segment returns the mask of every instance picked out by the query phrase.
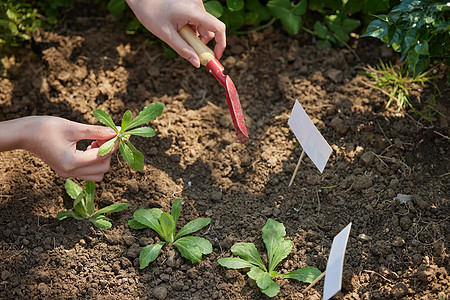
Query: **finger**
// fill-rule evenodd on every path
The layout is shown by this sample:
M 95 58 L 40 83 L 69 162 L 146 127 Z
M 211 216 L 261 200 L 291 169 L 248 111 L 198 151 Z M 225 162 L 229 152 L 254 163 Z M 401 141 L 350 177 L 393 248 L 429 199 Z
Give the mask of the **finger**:
M 79 126 L 76 132 L 75 137 L 76 139 L 81 140 L 85 139 L 94 140 L 108 140 L 113 137 L 117 135 L 117 134 L 112 128 L 104 126 L 91 125 L 83 124 L 79 124 Z
M 98 149 L 100 148 L 92 148 L 84 151 L 80 150 L 76 150 L 74 154 L 73 153 L 74 170 L 80 168 L 96 164 L 107 160 L 110 159 L 111 153 L 107 154 L 108 155 L 102 156 L 98 155 Z
M 74 177 L 85 180 L 98 181 L 102 180 L 105 173 L 109 170 L 110 166 L 111 157 L 108 157 L 108 158 L 100 162 L 87 166 L 76 169 L 71 172 L 70 177 Z
M 182 57 L 190 62 L 194 67 L 199 68 L 200 66 L 200 61 L 198 55 L 192 47 L 182 38 L 181 37 L 176 30 L 173 27 L 169 29 L 170 33 L 169 33 L 173 38 L 171 39 L 171 43 L 168 45 L 170 46 Z
M 199 36 L 199 37 L 204 44 L 208 44 L 208 42 L 212 40 L 214 37 L 214 33 L 210 31 L 206 30 L 203 28 L 198 28 Z
M 189 24 L 196 25 L 199 32 L 202 36 L 209 37 L 210 35 L 205 33 L 208 31 L 213 35 L 216 41 L 216 45 L 214 49 L 214 52 L 217 59 L 220 59 L 225 49 L 226 45 L 226 28 L 225 24 L 210 14 L 205 12 L 196 18 L 190 19 Z

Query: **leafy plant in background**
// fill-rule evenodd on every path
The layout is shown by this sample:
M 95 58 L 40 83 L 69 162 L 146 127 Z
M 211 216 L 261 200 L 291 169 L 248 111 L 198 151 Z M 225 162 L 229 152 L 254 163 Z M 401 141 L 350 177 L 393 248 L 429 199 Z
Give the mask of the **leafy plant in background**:
M 268 264 L 268 268 L 263 262 L 254 244 L 252 243 L 238 243 L 232 246 L 231 252 L 239 258 L 234 257 L 218 259 L 218 263 L 226 268 L 235 269 L 251 268 L 247 273 L 249 277 L 255 280 L 257 285 L 263 293 L 270 297 L 276 296 L 280 290 L 280 286 L 272 278 L 289 278 L 308 283 L 313 282 L 322 273 L 315 267 L 308 266 L 283 274 L 274 270 L 280 262 L 288 256 L 292 249 L 292 241 L 283 239 L 286 234 L 284 225 L 271 219 L 268 219 L 262 230 L 262 237 L 267 250 Z
M 22 41 L 29 40 L 34 29 L 42 26 L 41 16 L 37 8 L 33 7 L 28 1 L 23 0 L 17 1 L 7 0 L 0 3 L 0 46 L 19 46 Z
M 373 79 L 374 83 L 372 86 L 384 93 L 389 97 L 386 107 L 387 109 L 393 102 L 396 104 L 398 111 L 399 111 L 407 106 L 422 118 L 431 122 L 431 116 L 437 113 L 443 115 L 439 111 L 434 108 L 434 104 L 430 103 L 427 108 L 426 111 L 422 112 L 413 107 L 411 100 L 410 93 L 413 87 L 413 84 L 423 84 L 428 83 L 433 85 L 436 92 L 441 96 L 440 90 L 432 80 L 438 77 L 434 76 L 428 76 L 429 71 L 419 74 L 414 78 L 410 76 L 408 68 L 404 65 L 397 68 L 393 67 L 392 63 L 386 64 L 381 61 L 380 62 L 376 69 L 369 67 L 366 70 L 364 74 Z
M 113 220 L 103 215 L 106 213 L 110 213 L 119 212 L 125 209 L 129 206 L 129 203 L 119 203 L 110 205 L 95 212 L 95 206 L 94 202 L 95 192 L 95 183 L 91 181 L 86 181 L 85 186 L 85 190 L 73 181 L 67 178 L 65 186 L 65 189 L 68 195 L 74 200 L 73 207 L 73 211 L 62 211 L 57 214 L 57 219 L 62 220 L 68 218 L 72 218 L 79 220 L 89 219 L 97 228 L 104 229 L 108 229 L 112 227 L 111 221 Z
M 122 156 L 127 163 L 134 169 L 138 171 L 142 171 L 144 167 L 144 156 L 130 141 L 130 136 L 135 135 L 145 137 L 152 137 L 156 134 L 155 130 L 150 127 L 137 127 L 154 120 L 161 115 L 165 104 L 159 103 L 152 103 L 144 108 L 138 115 L 136 118 L 132 119 L 132 114 L 130 110 L 126 111 L 123 116 L 120 129 L 117 128 L 109 114 L 100 108 L 93 111 L 94 116 L 101 122 L 114 130 L 117 134 L 116 136 L 105 143 L 100 147 L 98 152 L 101 157 L 111 152 L 117 141 L 119 141 L 119 149 Z
M 309 4 L 308 8 L 312 11 L 318 12 L 324 16 L 324 22 L 316 21 L 314 25 L 314 32 L 304 27 L 304 30 L 318 37 L 317 46 L 320 50 L 323 46 L 331 47 L 335 44 L 342 46 L 346 44 L 350 39 L 350 33 L 355 32 L 357 28 L 361 26 L 368 18 L 369 15 L 371 14 L 389 9 L 389 0 L 372 1 L 366 0 L 330 0 L 326 1 L 318 0 L 309 0 Z
M 376 15 L 376 19 L 370 23 L 363 37 L 373 37 L 382 40 L 386 45 L 391 47 L 396 51 L 401 53 L 401 60 L 405 60 L 409 70 L 414 77 L 418 76 L 422 72 L 427 68 L 430 63 L 430 57 L 439 57 L 444 58 L 446 64 L 450 66 L 450 23 L 448 16 L 450 9 L 450 4 L 446 1 L 420 0 L 403 0 L 400 4 L 396 6 L 387 14 Z
M 149 228 L 155 230 L 164 241 L 145 246 L 139 254 L 140 270 L 146 267 L 158 257 L 161 249 L 164 244 L 169 243 L 178 248 L 182 256 L 193 263 L 200 262 L 203 255 L 212 253 L 212 246 L 210 242 L 204 238 L 196 236 L 186 236 L 205 227 L 211 222 L 211 218 L 198 218 L 189 222 L 176 233 L 176 227 L 181 211 L 182 204 L 180 199 L 176 199 L 172 206 L 171 214 L 164 212 L 159 208 L 145 209 L 140 209 L 135 212 L 132 219 L 127 222 L 132 229 L 142 229 Z

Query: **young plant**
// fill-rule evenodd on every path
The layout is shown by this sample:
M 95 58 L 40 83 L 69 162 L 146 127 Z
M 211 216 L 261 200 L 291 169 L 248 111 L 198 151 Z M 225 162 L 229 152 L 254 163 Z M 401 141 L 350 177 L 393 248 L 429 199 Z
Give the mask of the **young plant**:
M 231 250 L 233 254 L 240 258 L 233 257 L 218 259 L 218 263 L 226 268 L 235 269 L 251 268 L 247 273 L 250 278 L 254 279 L 262 292 L 270 297 L 276 296 L 280 290 L 280 286 L 272 278 L 289 278 L 308 283 L 312 282 L 321 274 L 320 270 L 315 267 L 308 266 L 283 274 L 274 270 L 280 262 L 288 256 L 292 249 L 292 241 L 283 239 L 286 234 L 284 225 L 269 218 L 262 230 L 262 237 L 267 249 L 268 263 L 268 267 L 266 267 L 253 243 L 238 243 L 232 246 Z
M 144 247 L 141 251 L 139 256 L 140 270 L 146 267 L 157 258 L 164 244 L 169 243 L 178 248 L 182 256 L 194 263 L 200 262 L 203 254 L 210 254 L 212 251 L 212 246 L 210 242 L 204 238 L 196 236 L 186 236 L 201 229 L 210 224 L 211 218 L 198 218 L 189 222 L 176 233 L 176 227 L 181 211 L 182 204 L 180 199 L 176 199 L 172 206 L 171 214 L 164 212 L 159 208 L 145 209 L 140 209 L 135 212 L 132 219 L 127 222 L 132 229 L 142 229 L 149 228 L 155 230 L 164 241 Z
M 99 155 L 104 156 L 111 152 L 117 141 L 119 141 L 119 149 L 122 156 L 127 163 L 134 169 L 138 171 L 143 171 L 144 165 L 144 156 L 130 141 L 130 136 L 135 135 L 145 137 L 152 137 L 156 134 L 155 130 L 150 127 L 137 127 L 154 120 L 161 115 L 165 104 L 159 103 L 152 103 L 144 108 L 138 115 L 136 118 L 132 119 L 132 114 L 130 110 L 126 111 L 123 116 L 120 129 L 117 128 L 109 114 L 101 109 L 95 109 L 93 112 L 94 116 L 102 123 L 112 128 L 117 134 L 116 136 L 105 143 L 99 148 Z
M 57 214 L 57 219 L 62 220 L 68 218 L 72 218 L 79 220 L 89 219 L 97 228 L 104 229 L 108 229 L 112 227 L 111 219 L 102 214 L 109 213 L 120 212 L 128 207 L 130 203 L 116 203 L 103 208 L 95 212 L 94 195 L 95 197 L 95 183 L 91 181 L 86 181 L 84 190 L 77 184 L 68 178 L 66 181 L 65 188 L 68 195 L 74 200 L 73 207 L 73 211 L 62 211 Z
M 435 109 L 433 105 L 429 105 L 428 110 L 423 113 L 415 108 L 412 104 L 411 101 L 410 93 L 413 89 L 414 84 L 430 84 L 434 86 L 434 90 L 441 96 L 441 92 L 437 86 L 432 80 L 438 77 L 436 76 L 428 76 L 431 70 L 422 73 L 413 78 L 414 77 L 409 76 L 409 69 L 404 65 L 397 69 L 393 67 L 392 63 L 386 64 L 381 61 L 380 62 L 376 69 L 368 67 L 364 74 L 374 80 L 373 87 L 385 93 L 389 98 L 386 105 L 387 109 L 393 102 L 397 105 L 397 110 L 399 111 L 407 106 L 418 115 L 422 118 L 428 121 L 431 121 L 431 116 L 435 113 L 442 114 Z

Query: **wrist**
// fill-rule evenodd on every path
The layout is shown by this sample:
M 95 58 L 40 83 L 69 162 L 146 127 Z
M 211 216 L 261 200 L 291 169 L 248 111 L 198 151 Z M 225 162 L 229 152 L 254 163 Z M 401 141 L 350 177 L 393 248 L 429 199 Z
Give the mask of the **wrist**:
M 5 151 L 17 149 L 21 149 L 31 151 L 33 147 L 34 141 L 37 137 L 35 133 L 37 128 L 39 128 L 39 124 L 42 117 L 34 116 L 24 117 L 7 121 L 0 122 L 0 151 Z

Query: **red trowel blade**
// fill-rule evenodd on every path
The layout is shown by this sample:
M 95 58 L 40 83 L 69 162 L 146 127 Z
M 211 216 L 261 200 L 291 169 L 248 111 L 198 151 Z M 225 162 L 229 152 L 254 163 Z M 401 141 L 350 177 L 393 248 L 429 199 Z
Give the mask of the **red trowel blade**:
M 226 98 L 229 109 L 232 119 L 233 123 L 238 139 L 244 144 L 248 143 L 248 136 L 242 111 L 238 93 L 234 84 L 230 77 L 226 74 L 226 85 L 225 83 L 226 91 Z

